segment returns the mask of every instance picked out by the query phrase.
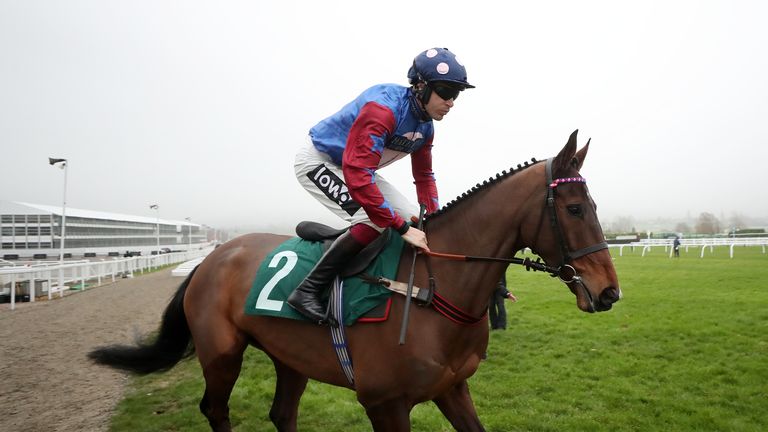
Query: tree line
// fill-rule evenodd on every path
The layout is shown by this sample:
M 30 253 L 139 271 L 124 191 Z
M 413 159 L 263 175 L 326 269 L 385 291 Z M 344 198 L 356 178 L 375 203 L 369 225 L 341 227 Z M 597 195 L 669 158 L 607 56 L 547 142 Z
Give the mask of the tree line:
M 726 233 L 731 234 L 736 234 L 765 233 L 765 229 L 749 227 L 747 218 L 740 215 L 733 215 L 725 221 L 722 221 L 712 213 L 706 212 L 701 212 L 695 221 L 679 222 L 668 221 L 669 224 L 665 231 L 684 234 L 694 234 L 713 235 Z M 617 218 L 610 223 L 606 224 L 605 229 L 606 233 L 637 233 L 635 220 L 630 216 L 622 216 Z

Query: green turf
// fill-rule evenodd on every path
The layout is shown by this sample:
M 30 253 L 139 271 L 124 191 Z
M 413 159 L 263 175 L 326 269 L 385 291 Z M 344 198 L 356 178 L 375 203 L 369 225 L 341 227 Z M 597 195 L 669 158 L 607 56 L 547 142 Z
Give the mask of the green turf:
M 476 406 L 487 431 L 768 431 L 768 256 L 758 247 L 738 247 L 730 260 L 727 247 L 717 247 L 699 259 L 700 249 L 683 250 L 680 259 L 672 259 L 659 247 L 642 257 L 639 249 L 612 252 L 625 298 L 609 312 L 589 315 L 576 310 L 574 297 L 566 287 L 547 276 L 511 267 L 507 273 L 510 287 L 520 302 L 508 305 L 508 330 L 492 332 L 487 359 L 469 382 Z M 195 359 L 175 367 L 171 372 L 134 379 L 112 422 L 112 431 L 207 431 L 209 426 L 196 407 L 204 389 L 199 367 Z M 311 381 L 300 405 L 299 431 L 369 431 L 371 426 L 352 392 Z M 267 417 L 275 381 L 271 364 L 262 353 L 249 348 L 242 373 L 231 399 L 231 416 L 235 430 L 274 430 Z M 413 431 L 453 431 L 433 404 L 423 404 L 412 410 Z

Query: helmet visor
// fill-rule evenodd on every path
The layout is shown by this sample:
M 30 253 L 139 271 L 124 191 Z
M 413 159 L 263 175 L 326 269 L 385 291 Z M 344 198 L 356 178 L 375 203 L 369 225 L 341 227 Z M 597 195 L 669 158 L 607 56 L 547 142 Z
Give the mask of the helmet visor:
M 437 94 L 441 99 L 445 100 L 449 100 L 451 99 L 456 100 L 463 89 L 455 86 L 448 85 L 438 82 L 435 83 L 430 83 L 429 85 L 433 92 Z

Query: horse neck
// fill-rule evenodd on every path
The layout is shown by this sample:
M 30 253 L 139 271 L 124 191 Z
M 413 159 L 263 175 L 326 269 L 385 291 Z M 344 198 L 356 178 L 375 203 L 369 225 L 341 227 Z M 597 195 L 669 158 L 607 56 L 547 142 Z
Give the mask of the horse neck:
M 503 257 L 510 258 L 518 250 L 530 245 L 524 245 L 521 230 L 531 211 L 542 207 L 544 175 L 542 166 L 534 166 L 525 170 L 480 188 L 434 219 L 428 221 L 426 228 L 430 249 L 436 252 L 443 252 L 471 256 Z M 491 294 L 507 268 L 507 263 L 483 261 L 460 262 L 431 258 L 438 292 L 459 307 L 476 316 L 484 315 Z M 525 229 L 534 230 L 538 228 L 527 223 Z

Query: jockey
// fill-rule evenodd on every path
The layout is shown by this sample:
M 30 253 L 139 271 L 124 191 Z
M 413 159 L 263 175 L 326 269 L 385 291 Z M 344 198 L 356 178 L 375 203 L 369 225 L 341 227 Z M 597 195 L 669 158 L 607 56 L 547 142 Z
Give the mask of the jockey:
M 408 73 L 410 87 L 393 84 L 379 84 L 366 90 L 338 112 L 323 120 L 310 129 L 307 145 L 298 152 L 295 161 L 295 172 L 300 185 L 331 211 L 349 223 L 351 228 L 338 237 L 287 301 L 289 305 L 308 318 L 320 324 L 326 323 L 326 313 L 320 298 L 342 266 L 387 228 L 396 230 L 408 244 L 429 251 L 424 232 L 408 224 L 406 218 L 417 213 L 412 204 L 376 171 L 410 154 L 418 201 L 431 213 L 438 209 L 438 195 L 432 168 L 433 121 L 441 121 L 453 106 L 461 91 L 475 86 L 468 84 L 466 70 L 454 53 L 445 48 L 431 48 L 416 56 Z

